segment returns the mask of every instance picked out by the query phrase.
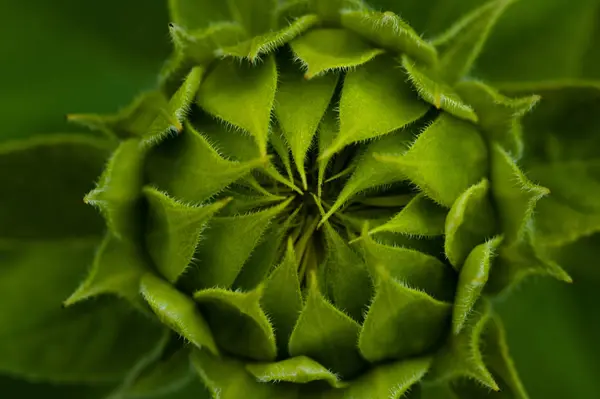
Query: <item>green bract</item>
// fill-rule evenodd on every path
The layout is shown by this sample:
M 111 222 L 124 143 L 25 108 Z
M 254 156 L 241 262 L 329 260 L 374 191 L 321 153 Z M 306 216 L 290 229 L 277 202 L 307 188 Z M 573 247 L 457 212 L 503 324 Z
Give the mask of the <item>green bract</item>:
M 104 381 L 116 376 L 123 381 L 111 397 L 121 398 L 176 391 L 198 375 L 214 399 L 283 398 L 397 399 L 440 391 L 454 398 L 528 398 L 514 368 L 492 300 L 529 274 L 549 275 L 568 282 L 571 278 L 540 249 L 536 239 L 563 240 L 551 223 L 568 224 L 553 209 L 566 205 L 559 198 L 542 203 L 543 222 L 534 224 L 536 204 L 550 193 L 532 179 L 552 181 L 559 196 L 571 194 L 567 169 L 549 163 L 535 166 L 528 175 L 518 165 L 525 150 L 521 119 L 539 101 L 535 94 L 509 98 L 469 74 L 489 33 L 511 0 L 494 0 L 458 20 L 434 40 L 424 40 L 401 16 L 355 0 L 230 0 L 170 0 L 174 53 L 164 68 L 158 89 L 144 94 L 116 115 L 70 115 L 70 119 L 107 135 L 107 139 L 60 137 L 0 150 L 0 167 L 17 167 L 29 157 L 48 157 L 65 186 L 36 188 L 59 195 L 89 190 L 84 202 L 97 208 L 105 222 L 79 203 L 66 203 L 63 208 L 32 207 L 38 215 L 58 224 L 65 214 L 75 215 L 50 239 L 67 242 L 72 263 L 101 234 L 105 234 L 87 276 L 70 296 L 63 292 L 71 324 L 84 323 L 93 311 L 117 324 L 124 337 L 106 333 L 107 349 L 69 376 L 54 364 L 5 363 L 12 348 L 0 346 L 0 369 L 35 376 L 55 373 L 60 381 L 84 379 Z M 0 225 L 0 241 L 49 238 L 47 232 L 17 224 Z M 18 221 L 18 205 L 1 196 L 0 216 Z M 4 182 L 4 189 L 18 191 L 28 175 Z M 64 286 L 72 287 L 80 276 L 66 265 Z M 572 194 L 572 203 L 598 211 L 598 205 Z M 103 172 L 94 167 L 94 159 L 107 160 Z M 68 322 L 56 334 L 68 340 Z M 23 272 L 37 259 L 22 258 Z M 11 323 L 11 314 L 1 315 L 0 325 Z

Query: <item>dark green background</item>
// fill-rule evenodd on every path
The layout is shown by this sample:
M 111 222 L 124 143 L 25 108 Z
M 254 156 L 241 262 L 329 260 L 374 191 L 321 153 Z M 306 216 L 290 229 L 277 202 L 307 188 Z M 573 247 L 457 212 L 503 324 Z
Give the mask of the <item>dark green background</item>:
M 154 85 L 157 73 L 170 49 L 166 1 L 152 0 L 57 1 L 41 0 L 24 1 L 6 0 L 0 3 L 0 90 L 1 140 L 20 138 L 35 134 L 77 131 L 64 120 L 67 113 L 114 111 L 125 104 L 137 93 Z M 567 286 L 547 279 L 533 279 L 520 286 L 508 297 L 499 301 L 498 306 L 503 315 L 513 356 L 532 398 L 565 398 L 588 399 L 600 398 L 600 294 L 600 267 L 596 258 L 583 256 L 567 265 L 576 283 Z M 477 75 L 499 83 L 547 80 L 600 79 L 600 0 L 522 0 L 504 16 L 476 68 Z M 428 26 L 426 34 L 433 35 L 464 11 L 483 2 L 479 0 L 373 0 L 378 7 L 405 10 L 402 15 L 418 27 Z M 105 393 L 105 388 L 63 387 L 22 382 L 6 377 L 0 377 L 0 398 L 95 398 Z M 600 248 L 600 239 L 589 244 Z

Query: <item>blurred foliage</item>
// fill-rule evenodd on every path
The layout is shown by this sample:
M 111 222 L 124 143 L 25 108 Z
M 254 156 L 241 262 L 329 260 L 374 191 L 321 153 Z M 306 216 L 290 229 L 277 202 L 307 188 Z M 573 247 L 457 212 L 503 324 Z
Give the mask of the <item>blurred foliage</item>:
M 66 113 L 111 112 L 126 104 L 141 90 L 153 87 L 159 70 L 170 49 L 167 27 L 166 2 L 141 0 L 86 2 L 75 0 L 21 2 L 5 0 L 0 3 L 0 108 L 3 122 L 0 141 L 34 134 L 73 131 L 78 128 L 67 124 L 64 117 Z M 528 281 L 497 304 L 503 316 L 512 354 L 532 398 L 566 398 L 591 399 L 600 397 L 597 376 L 600 365 L 600 318 L 595 306 L 599 303 L 600 269 L 597 258 L 600 236 L 596 235 L 562 248 L 554 255 L 573 275 L 574 285 L 567 285 L 548 279 Z M 600 79 L 600 0 L 520 0 L 503 16 L 477 66 L 475 75 L 514 86 L 516 82 L 533 82 L 584 79 Z M 373 5 L 396 11 L 418 29 L 426 25 L 430 27 L 423 35 L 433 37 L 459 15 L 484 2 L 484 0 L 372 0 Z M 0 377 L 0 398 L 71 398 L 92 399 L 102 397 L 109 387 L 56 386 L 38 383 L 27 383 L 8 377 Z

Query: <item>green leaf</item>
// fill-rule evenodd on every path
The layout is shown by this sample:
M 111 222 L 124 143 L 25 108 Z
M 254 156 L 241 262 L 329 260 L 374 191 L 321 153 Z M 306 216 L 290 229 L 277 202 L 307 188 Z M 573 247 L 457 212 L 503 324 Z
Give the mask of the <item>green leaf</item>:
M 148 269 L 143 252 L 134 244 L 128 241 L 119 240 L 111 233 L 107 233 L 96 253 L 92 265 L 86 278 L 65 302 L 66 307 L 98 295 L 110 293 L 129 300 L 135 305 L 138 303 L 139 285 L 141 277 Z
M 387 232 L 400 233 L 412 236 L 427 237 L 437 236 L 444 234 L 444 225 L 446 218 L 447 210 L 441 207 L 426 197 L 422 192 L 413 197 L 410 201 L 404 208 L 391 219 L 385 223 L 369 231 L 369 235 L 381 232 Z
M 365 38 L 383 48 L 388 49 L 396 53 L 406 53 L 411 57 L 427 64 L 434 64 L 437 60 L 437 52 L 434 46 L 424 40 L 401 18 L 392 12 L 362 11 L 343 11 L 341 15 L 341 22 L 344 27 L 355 32 Z
M 208 0 L 168 0 L 170 16 L 172 21 L 183 26 L 188 29 L 198 29 L 208 27 L 211 23 L 229 20 L 231 18 L 228 7 L 228 2 L 215 2 Z
M 520 240 L 523 236 L 526 228 L 532 218 L 534 209 L 538 201 L 549 193 L 548 189 L 532 183 L 522 172 L 508 153 L 500 145 L 496 144 L 491 147 L 491 187 L 497 210 L 500 216 L 499 220 L 500 226 L 508 244 Z
M 166 108 L 159 111 L 159 115 L 154 120 L 147 130 L 142 132 L 143 144 L 149 146 L 157 144 L 174 132 L 178 135 L 183 129 L 183 123 L 198 90 L 205 70 L 201 67 L 193 67 L 180 87 L 171 98 Z
M 522 128 L 520 120 L 527 113 L 538 103 L 540 96 L 534 95 L 518 98 L 509 98 L 502 95 L 490 86 L 478 81 L 465 81 L 459 83 L 456 87 L 457 92 L 472 106 L 479 117 L 479 125 L 489 143 L 497 142 L 517 159 L 522 157 L 523 152 Z
M 309 284 L 305 307 L 300 315 L 290 338 L 289 347 L 289 352 L 292 357 L 304 355 L 310 357 L 329 369 L 345 378 L 350 378 L 358 373 L 365 365 L 357 350 L 356 345 L 360 329 L 359 324 L 337 309 L 322 296 L 318 289 L 318 283 L 313 273 L 309 277 Z
M 380 266 L 374 270 L 375 290 L 375 295 L 363 324 L 358 343 L 361 354 L 372 363 L 392 359 L 402 359 L 421 354 L 433 349 L 443 336 L 450 316 L 451 308 L 450 304 L 436 300 L 424 292 L 409 287 L 403 282 L 396 280 L 384 266 Z
M 261 65 L 251 65 L 228 59 L 219 61 L 207 75 L 198 93 L 198 105 L 210 114 L 250 133 L 254 138 L 262 156 L 266 156 L 270 120 L 277 84 L 277 71 L 273 56 L 267 56 Z
M 297 66 L 284 62 L 279 62 L 280 76 L 278 90 L 276 96 L 274 112 L 291 151 L 297 170 L 301 177 L 305 190 L 307 186 L 307 182 L 304 164 L 306 156 L 321 121 L 331 100 L 338 81 L 338 74 L 327 74 L 317 79 L 306 80 Z
M 231 287 L 243 266 L 260 241 L 272 220 L 290 204 L 292 197 L 285 202 L 262 211 L 244 215 L 229 217 L 214 217 L 209 225 L 210 233 L 205 240 L 201 241 L 196 254 L 197 269 L 197 283 L 200 287 L 207 288 L 216 286 L 223 287 Z
M 190 69 L 192 64 L 204 65 L 218 58 L 223 53 L 223 49 L 227 47 L 233 46 L 247 39 L 247 35 L 242 26 L 236 23 L 228 22 L 222 22 L 213 24 L 205 29 L 190 31 L 176 24 L 170 24 L 169 29 L 175 48 L 175 52 L 161 72 L 161 81 L 163 84 L 168 83 L 174 83 L 184 70 Z
M 489 181 L 485 178 L 480 182 L 468 188 L 454 203 L 447 216 L 445 223 L 445 236 L 444 249 L 446 256 L 452 265 L 458 270 L 461 266 L 471 250 L 477 245 L 482 243 L 487 239 L 492 237 L 496 231 L 497 226 L 493 208 L 489 196 Z
M 30 381 L 61 383 L 81 383 L 100 384 L 120 381 L 140 358 L 154 346 L 160 335 L 160 329 L 125 303 L 115 298 L 100 298 L 66 308 L 62 306 L 63 301 L 78 283 L 94 253 L 98 240 L 57 240 L 24 244 L 13 243 L 0 249 L 0 304 L 0 372 L 22 377 Z
M 554 81 L 579 79 L 597 80 L 600 76 L 597 66 L 600 60 L 599 56 L 600 30 L 598 26 L 598 4 L 596 0 L 572 2 L 564 1 L 529 0 L 517 2 L 507 10 L 494 29 L 478 62 L 478 72 L 489 80 L 496 82 L 505 82 L 518 85 Z M 552 46 L 544 46 L 544 43 L 552 43 Z
M 274 328 L 277 332 L 276 338 L 279 355 L 281 356 L 287 353 L 289 339 L 303 306 L 302 294 L 298 277 L 299 262 L 296 257 L 291 239 L 288 243 L 284 259 L 280 265 L 271 273 L 266 282 L 261 302 L 262 307 L 269 316 Z M 272 241 L 264 241 L 273 246 Z
M 265 159 L 256 159 L 246 162 L 236 162 L 225 159 L 212 147 L 206 139 L 191 126 L 187 125 L 183 133 L 162 143 L 159 147 L 153 149 L 147 160 L 147 171 L 150 183 L 154 184 L 160 189 L 177 199 L 197 203 L 201 202 L 216 194 L 229 185 L 247 175 L 255 168 L 265 163 Z
M 381 186 L 404 180 L 403 174 L 398 171 L 396 167 L 387 165 L 377 160 L 374 155 L 383 152 L 393 152 L 402 153 L 406 151 L 409 146 L 412 139 L 412 132 L 409 130 L 399 130 L 401 131 L 391 133 L 369 144 L 362 154 L 358 154 L 355 158 L 355 163 L 354 172 L 344 186 L 335 202 L 322 219 L 326 220 L 343 206 L 347 202 L 356 195 L 367 190 Z M 320 169 L 325 163 L 324 154 L 321 154 Z M 327 125 L 319 129 L 323 132 L 329 132 Z
M 218 350 L 213 336 L 207 323 L 197 308 L 194 301 L 163 280 L 147 272 L 141 279 L 140 292 L 161 322 L 168 326 L 184 338 L 199 348 L 206 348 L 213 353 L 218 354 Z
M 330 384 L 334 388 L 340 388 L 347 385 L 339 380 L 337 376 L 317 362 L 305 356 L 298 356 L 281 361 L 272 363 L 249 363 L 246 368 L 259 382 L 266 383 L 274 383 L 287 382 L 304 384 L 316 381 L 324 381 Z
M 185 347 L 180 347 L 176 349 L 169 347 L 169 342 L 170 334 L 167 334 L 165 340 L 158 345 L 154 352 L 147 359 L 143 359 L 137 366 L 133 368 L 131 374 L 127 376 L 123 384 L 114 391 L 107 399 L 147 398 L 159 396 L 172 397 L 180 390 L 191 382 L 192 375 L 188 349 Z
M 419 65 L 414 62 L 407 55 L 402 55 L 402 64 L 407 73 L 410 81 L 422 99 L 440 109 L 445 111 L 459 118 L 473 122 L 478 122 L 478 117 L 472 107 L 464 102 L 452 87 L 441 78 L 436 70 Z
M 193 206 L 182 203 L 151 187 L 145 187 L 143 191 L 148 201 L 149 205 L 146 233 L 146 246 L 153 261 L 158 270 L 169 282 L 174 283 L 189 265 L 200 239 L 200 235 L 206 226 L 209 219 L 230 201 L 225 200 L 202 206 Z
M 495 256 L 498 248 L 502 241 L 502 237 L 498 237 L 477 246 L 472 250 L 461 267 L 457 287 L 456 295 L 453 306 L 452 324 L 453 332 L 456 336 L 460 333 L 472 312 L 488 280 L 492 261 Z
M 275 398 L 288 399 L 297 399 L 297 394 L 293 388 L 276 384 L 262 383 L 256 380 L 253 375 L 248 372 L 242 362 L 234 359 L 221 357 L 222 358 L 215 357 L 204 351 L 194 351 L 192 354 L 192 362 L 198 373 L 213 396 L 222 399 L 238 399 L 242 397 L 250 397 L 253 399 L 271 399 Z
M 484 362 L 481 348 L 483 339 L 483 335 L 491 316 L 488 302 L 480 302 L 480 304 L 475 310 L 472 316 L 462 330 L 458 335 L 451 335 L 443 347 L 436 355 L 431 369 L 426 379 L 438 382 L 445 382 L 465 377 L 473 380 L 494 391 L 498 391 L 499 387 Z
M 372 276 L 377 276 L 377 270 L 384 270 L 392 278 L 414 288 L 422 290 L 435 298 L 442 300 L 448 300 L 453 298 L 454 283 L 456 279 L 453 275 L 451 268 L 436 258 L 417 250 L 400 246 L 392 246 L 377 242 L 363 232 L 361 243 L 366 263 Z
M 118 240 L 135 240 L 140 234 L 140 211 L 139 203 L 142 195 L 141 191 L 143 183 L 143 168 L 145 152 L 139 139 L 129 139 L 121 142 L 109 161 L 95 189 L 88 193 L 85 197 L 85 202 L 98 208 L 102 214 L 110 231 Z
M 218 52 L 225 56 L 231 56 L 246 59 L 252 63 L 259 61 L 261 55 L 270 53 L 294 39 L 318 23 L 320 19 L 315 15 L 305 15 L 296 19 L 283 28 L 278 30 L 268 32 L 244 41 L 236 45 L 223 48 Z
M 600 87 L 571 85 L 559 86 L 552 86 L 540 89 L 542 100 L 534 113 L 527 116 L 524 121 L 528 151 L 522 162 L 530 177 L 550 190 L 550 195 L 540 200 L 535 210 L 536 234 L 540 244 L 556 246 L 570 243 L 600 230 L 600 207 L 597 199 L 600 194 L 600 160 L 597 149 L 600 144 L 600 117 L 595 111 L 600 103 Z
M 271 30 L 274 24 L 274 12 L 276 5 L 275 0 L 230 0 L 223 2 L 216 3 L 210 0 L 169 0 L 169 9 L 174 22 L 181 24 L 191 29 L 204 28 L 208 27 L 211 23 L 216 22 L 232 20 L 242 25 L 249 36 L 253 36 Z
M 272 325 L 260 305 L 264 290 L 264 286 L 260 286 L 249 292 L 230 291 L 218 288 L 211 288 L 198 291 L 194 293 L 194 299 L 201 304 L 201 308 L 207 319 L 219 347 L 231 354 L 260 361 L 273 361 L 277 355 L 277 349 L 275 337 Z
M 331 24 L 332 23 L 338 24 L 342 13 L 347 11 L 358 10 L 362 10 L 366 9 L 366 5 L 360 0 L 328 0 L 324 1 L 318 0 L 308 0 L 308 6 L 311 11 L 315 13 L 326 22 Z
M 148 132 L 148 128 L 157 117 L 161 110 L 166 111 L 168 104 L 167 98 L 160 91 L 148 91 L 139 95 L 129 104 L 114 114 L 105 115 L 89 114 L 71 114 L 67 115 L 68 121 L 89 128 L 90 130 L 102 132 L 108 137 L 116 137 L 124 139 L 135 137 L 142 137 Z
M 322 28 L 318 29 L 314 29 L 294 40 L 290 44 L 293 51 L 297 58 L 297 61 L 301 62 L 306 70 L 305 75 L 306 79 L 311 79 L 332 70 L 342 69 L 343 70 L 359 66 L 369 61 L 385 51 L 373 47 L 362 39 L 361 37 L 349 31 L 343 29 L 327 28 Z
M 486 287 L 486 292 L 496 294 L 513 287 L 519 283 L 526 277 L 533 275 L 550 276 L 564 282 L 570 283 L 572 280 L 568 273 L 563 270 L 558 264 L 543 254 L 541 254 L 533 241 L 532 232 L 527 230 L 521 240 L 510 245 L 507 244 L 500 247 Z
M 324 115 L 318 130 L 318 147 L 319 151 L 318 172 L 318 182 L 317 194 L 318 198 L 321 198 L 329 159 L 323 158 L 324 150 L 328 148 L 333 141 L 335 137 L 339 132 L 339 125 L 337 115 L 333 108 L 334 107 L 329 107 Z
M 488 366 L 499 386 L 500 390 L 496 396 L 504 398 L 528 399 L 529 397 L 519 378 L 509 352 L 504 329 L 499 316 L 495 315 L 488 321 L 484 335 L 484 355 Z M 481 388 L 479 388 L 479 395 L 483 397 L 489 397 L 489 391 L 481 392 Z
M 424 116 L 430 107 L 418 99 L 407 80 L 392 58 L 382 56 L 346 74 L 339 107 L 340 131 L 331 145 L 326 151 L 324 156 L 329 157 L 349 144 L 366 141 L 389 133 L 404 127 Z
M 283 256 L 283 250 L 284 241 L 292 223 L 296 222 L 296 217 L 300 210 L 298 207 L 291 215 L 286 218 L 284 222 L 273 222 L 268 232 L 264 234 L 264 237 L 252 253 L 234 282 L 234 288 L 245 290 L 249 290 L 254 288 L 263 281 L 274 268 Z M 272 205 L 272 201 L 267 205 Z M 280 202 L 279 198 L 276 202 Z
M 396 166 L 403 175 L 416 185 L 430 198 L 442 205 L 449 208 L 464 191 L 487 175 L 488 167 L 488 157 L 486 145 L 475 126 L 446 114 L 442 114 L 419 136 L 408 151 L 403 156 L 380 155 L 376 157 L 381 161 Z
M 452 84 L 464 77 L 468 74 L 481 51 L 493 27 L 498 19 L 509 5 L 516 0 L 493 0 L 473 11 L 454 23 L 449 29 L 434 40 L 435 45 L 440 51 L 440 62 L 439 67 L 446 81 Z
M 357 321 L 361 322 L 373 293 L 372 285 L 368 271 L 364 262 L 359 254 L 355 252 L 329 223 L 325 222 L 324 226 L 326 247 L 326 260 L 323 266 L 325 279 L 323 283 L 326 287 L 333 304 Z
M 114 115 L 73 114 L 68 116 L 69 120 L 87 127 L 93 130 L 99 130 L 110 136 L 115 136 L 125 139 L 133 137 L 140 137 L 142 146 L 150 146 L 156 144 L 172 133 L 178 134 L 183 128 L 182 124 L 194 99 L 203 75 L 203 68 L 194 66 L 187 75 L 185 79 L 169 101 L 161 92 L 148 92 L 141 95 L 130 105 Z
M 103 231 L 103 222 L 91 208 L 83 204 L 82 198 L 93 186 L 93 182 L 100 173 L 111 148 L 111 144 L 107 141 L 76 135 L 57 135 L 5 143 L 0 148 L 0 169 L 3 173 L 0 179 L 3 195 L 0 196 L 0 241 L 57 239 L 90 236 L 100 236 Z
M 341 390 L 329 391 L 325 396 L 326 399 L 363 399 L 380 398 L 397 399 L 404 398 L 406 393 L 420 381 L 427 372 L 431 363 L 431 358 L 420 358 L 394 362 L 389 364 L 380 365 L 353 381 L 347 389 Z

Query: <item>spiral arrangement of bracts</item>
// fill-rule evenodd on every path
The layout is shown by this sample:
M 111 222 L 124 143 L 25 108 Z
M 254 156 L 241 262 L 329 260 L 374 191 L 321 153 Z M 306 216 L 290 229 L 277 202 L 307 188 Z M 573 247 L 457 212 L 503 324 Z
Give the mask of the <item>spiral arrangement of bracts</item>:
M 523 149 L 519 119 L 536 104 L 538 97 L 506 98 L 487 84 L 466 77 L 491 28 L 508 1 L 494 1 L 474 11 L 433 42 L 423 40 L 407 23 L 394 13 L 373 11 L 357 1 L 298 1 L 268 12 L 277 14 L 269 23 L 257 17 L 247 23 L 222 22 L 197 32 L 171 23 L 176 52 L 165 68 L 160 90 L 146 93 L 116 116 L 74 115 L 70 119 L 119 138 L 120 142 L 98 183 L 85 199 L 103 213 L 108 230 L 88 277 L 66 304 L 107 293 L 126 298 L 140 311 L 159 320 L 184 339 L 165 345 L 165 352 L 142 373 L 187 364 L 189 358 L 215 398 L 396 398 L 418 394 L 421 386 L 439 386 L 467 399 L 477 391 L 501 390 L 516 398 L 526 397 L 506 349 L 502 328 L 488 299 L 530 274 L 548 274 L 568 282 L 569 277 L 556 265 L 537 254 L 532 239 L 534 206 L 547 190 L 529 181 L 516 165 Z

